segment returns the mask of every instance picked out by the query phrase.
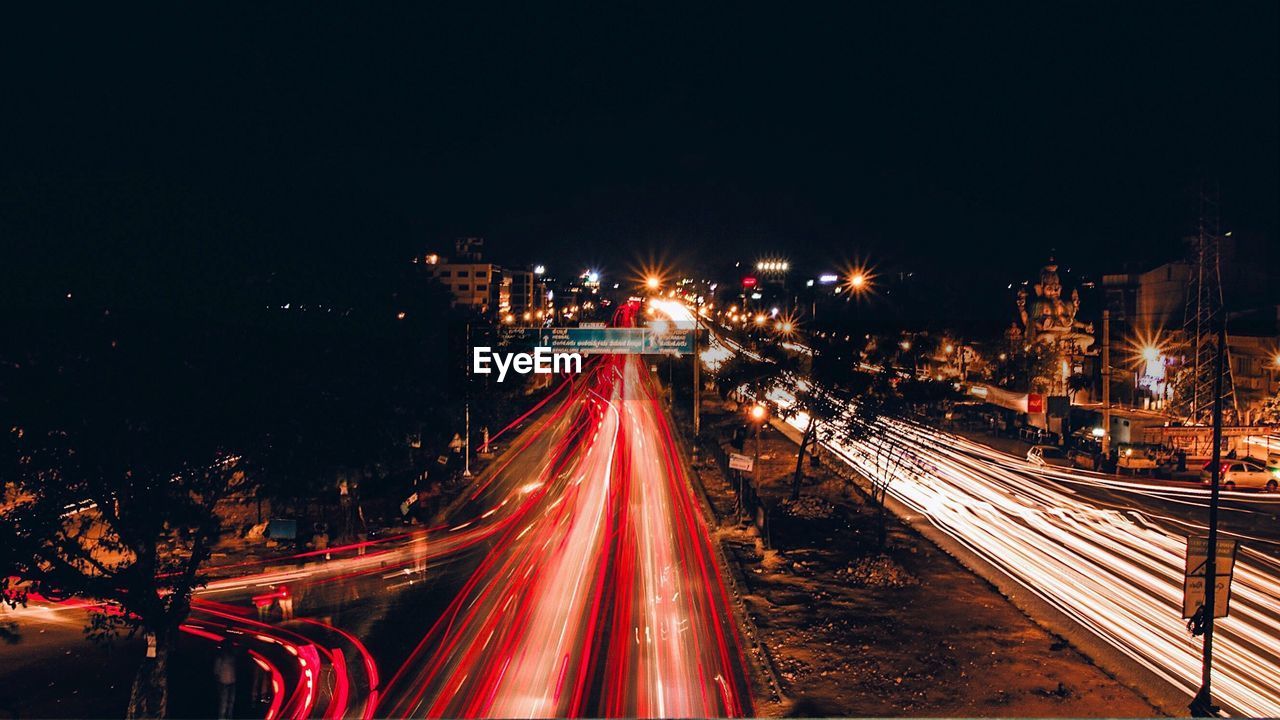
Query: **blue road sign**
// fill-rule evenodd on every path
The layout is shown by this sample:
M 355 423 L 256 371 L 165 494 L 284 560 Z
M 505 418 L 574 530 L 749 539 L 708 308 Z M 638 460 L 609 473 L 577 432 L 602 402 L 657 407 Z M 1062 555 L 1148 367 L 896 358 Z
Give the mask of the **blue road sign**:
M 693 330 L 686 328 L 597 328 L 570 327 L 566 328 L 503 328 L 500 341 L 507 346 L 512 344 L 549 347 L 553 352 L 574 352 L 584 354 L 687 354 L 693 351 Z

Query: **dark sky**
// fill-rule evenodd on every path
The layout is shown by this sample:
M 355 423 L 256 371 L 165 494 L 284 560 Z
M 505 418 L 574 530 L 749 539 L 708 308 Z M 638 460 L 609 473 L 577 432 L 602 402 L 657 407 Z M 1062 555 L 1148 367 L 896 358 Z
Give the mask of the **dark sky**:
M 987 277 L 1026 277 L 1052 246 L 1068 261 L 1093 270 L 1178 254 L 1177 237 L 1195 226 L 1194 192 L 1202 177 L 1220 182 L 1226 225 L 1272 238 L 1278 234 L 1277 2 L 1225 3 L 1008 3 L 772 5 L 534 4 L 515 6 L 420 3 L 389 9 L 382 4 L 165 4 L 127 16 L 62 6 L 56 15 L 1 17 L 0 243 L 22 244 L 21 261 L 36 274 L 91 268 L 96 276 L 197 279 L 220 273 L 296 272 L 318 278 L 444 244 L 456 234 L 484 234 L 496 259 L 622 268 L 645 256 L 716 258 L 770 251 L 827 263 L 858 257 Z

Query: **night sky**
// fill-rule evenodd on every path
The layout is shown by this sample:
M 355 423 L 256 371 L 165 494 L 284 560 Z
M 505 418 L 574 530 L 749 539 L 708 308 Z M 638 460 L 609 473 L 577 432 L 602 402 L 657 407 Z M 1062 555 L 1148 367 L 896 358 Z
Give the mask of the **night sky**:
M 3 17 L 4 109 L 0 113 L 0 238 L 9 266 L 31 283 L 104 282 L 173 290 L 280 272 L 324 283 L 356 268 L 447 246 L 454 235 L 484 235 L 496 260 L 623 271 L 645 257 L 711 261 L 774 252 L 804 262 L 837 264 L 855 257 L 992 284 L 1029 276 L 1049 250 L 1088 272 L 1173 257 L 1196 220 L 1195 190 L 1203 178 L 1221 185 L 1225 226 L 1274 240 L 1277 234 L 1278 103 L 1276 2 L 1227 3 L 915 4 L 772 6 L 547 3 L 441 10 L 430 2 L 390 9 L 361 4 L 158 5 L 129 16 L 61 7 L 57 15 Z

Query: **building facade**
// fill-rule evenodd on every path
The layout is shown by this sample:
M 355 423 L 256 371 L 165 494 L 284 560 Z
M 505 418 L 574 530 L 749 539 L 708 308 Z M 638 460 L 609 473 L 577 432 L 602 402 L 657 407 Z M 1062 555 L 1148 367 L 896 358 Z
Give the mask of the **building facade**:
M 497 310 L 503 280 L 501 268 L 491 263 L 484 262 L 482 256 L 483 238 L 468 237 L 455 240 L 455 254 L 452 260 L 431 252 L 420 259 L 425 264 L 428 277 L 437 280 L 450 291 L 453 307 L 465 307 L 482 314 Z

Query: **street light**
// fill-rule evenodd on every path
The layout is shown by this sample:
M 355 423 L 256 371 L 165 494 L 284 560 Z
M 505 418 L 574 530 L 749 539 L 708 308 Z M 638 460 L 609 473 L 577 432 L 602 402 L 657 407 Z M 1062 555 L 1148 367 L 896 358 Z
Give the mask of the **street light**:
M 760 458 L 761 454 L 761 432 L 768 416 L 768 410 L 763 404 L 757 403 L 750 408 L 749 415 L 755 426 L 755 435 L 753 469 L 753 480 L 757 493 L 760 486 L 761 476 Z M 742 493 L 739 493 L 739 501 L 742 502 Z
M 646 287 L 650 290 L 656 290 L 660 288 L 661 283 L 660 279 L 656 276 L 652 276 L 647 277 L 645 283 Z

